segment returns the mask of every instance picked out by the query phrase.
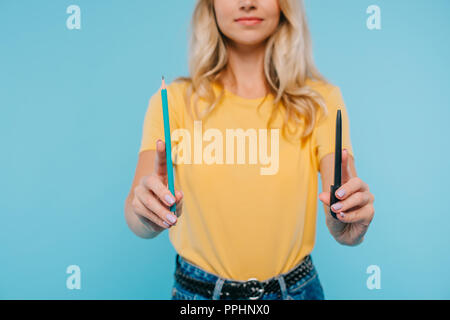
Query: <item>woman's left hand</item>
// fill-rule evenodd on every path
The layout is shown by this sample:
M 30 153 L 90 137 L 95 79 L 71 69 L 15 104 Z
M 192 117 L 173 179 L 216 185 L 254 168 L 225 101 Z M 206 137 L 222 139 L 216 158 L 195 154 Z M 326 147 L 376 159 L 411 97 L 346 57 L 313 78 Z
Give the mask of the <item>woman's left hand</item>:
M 349 155 L 345 148 L 342 153 L 342 185 L 336 192 L 336 196 L 340 201 L 335 203 L 331 208 L 335 212 L 338 219 L 334 219 L 329 212 L 326 220 L 330 232 L 339 243 L 347 245 L 356 245 L 362 242 L 365 234 L 374 216 L 374 196 L 369 190 L 368 184 L 363 181 L 358 177 L 353 175 L 349 165 Z M 319 199 L 326 205 L 329 211 L 330 197 L 330 192 L 323 192 L 319 194 Z

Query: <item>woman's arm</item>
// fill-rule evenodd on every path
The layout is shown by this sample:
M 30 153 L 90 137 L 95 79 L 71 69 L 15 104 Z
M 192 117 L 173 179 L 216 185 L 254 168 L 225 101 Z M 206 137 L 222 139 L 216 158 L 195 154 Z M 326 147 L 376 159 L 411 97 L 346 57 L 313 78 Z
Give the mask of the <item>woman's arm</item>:
M 334 152 L 324 156 L 320 162 L 320 171 L 323 191 L 319 195 L 319 199 L 323 202 L 326 216 L 326 223 L 330 232 L 337 241 L 342 244 L 351 246 L 360 244 L 363 240 L 365 234 L 374 215 L 374 206 L 373 208 L 374 196 L 370 193 L 368 185 L 360 179 L 357 175 L 353 157 L 344 149 L 342 156 L 342 186 L 336 191 L 345 190 L 345 194 L 342 196 L 336 195 L 341 201 L 335 204 L 342 204 L 341 208 L 332 210 L 337 213 L 338 219 L 334 219 L 329 212 L 330 196 L 330 186 L 333 184 Z

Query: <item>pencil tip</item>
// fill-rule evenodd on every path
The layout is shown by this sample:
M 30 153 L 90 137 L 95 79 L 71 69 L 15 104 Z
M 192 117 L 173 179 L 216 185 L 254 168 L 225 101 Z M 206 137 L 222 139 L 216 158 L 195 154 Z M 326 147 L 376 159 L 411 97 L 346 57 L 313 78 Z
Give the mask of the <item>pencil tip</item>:
M 162 76 L 162 83 L 161 87 L 162 89 L 166 89 L 166 84 L 165 83 L 164 76 Z

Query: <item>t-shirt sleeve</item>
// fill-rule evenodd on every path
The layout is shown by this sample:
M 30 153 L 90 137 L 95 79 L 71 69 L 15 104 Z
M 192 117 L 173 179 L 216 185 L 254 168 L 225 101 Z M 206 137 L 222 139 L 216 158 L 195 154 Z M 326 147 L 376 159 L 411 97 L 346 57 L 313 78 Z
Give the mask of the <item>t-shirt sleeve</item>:
M 164 130 L 164 125 L 162 105 L 161 91 L 159 90 L 150 98 L 143 122 L 141 144 L 139 149 L 139 153 L 146 150 L 156 150 L 156 141 L 159 139 L 165 141 Z M 174 104 L 175 100 L 173 86 L 169 86 L 167 89 L 169 117 L 171 132 L 179 127 L 177 115 Z
M 316 125 L 314 139 L 314 148 L 316 163 L 316 168 L 319 169 L 321 159 L 326 155 L 335 151 L 335 141 L 336 119 L 337 110 L 340 109 L 342 118 L 342 148 L 347 149 L 350 155 L 354 156 L 353 151 L 350 134 L 350 124 L 347 110 L 342 97 L 341 91 L 339 88 L 334 86 L 327 95 L 323 95 L 328 112 L 326 116 L 321 119 Z

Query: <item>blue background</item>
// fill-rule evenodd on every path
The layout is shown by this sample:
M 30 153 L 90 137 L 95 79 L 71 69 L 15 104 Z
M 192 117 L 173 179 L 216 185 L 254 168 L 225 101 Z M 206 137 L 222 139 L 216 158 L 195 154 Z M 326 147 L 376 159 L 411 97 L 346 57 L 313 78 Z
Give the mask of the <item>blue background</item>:
M 23 1 L 1 0 L 0 5 L 0 138 L 2 147 L 0 197 L 0 299 L 170 299 L 175 253 L 165 233 L 152 240 L 139 239 L 129 230 L 124 219 L 123 206 L 133 178 L 140 142 L 143 119 L 149 97 L 158 90 L 162 73 L 170 81 L 181 75 L 187 75 L 187 35 L 194 1 L 179 0 L 151 1 Z M 364 243 L 358 247 L 342 247 L 334 241 L 325 226 L 323 208 L 319 205 L 316 247 L 313 255 L 328 299 L 450 299 L 449 211 L 447 204 L 449 173 L 449 135 L 446 128 L 450 114 L 448 90 L 450 86 L 449 70 L 450 2 L 445 0 L 384 1 L 380 0 L 306 0 L 307 8 L 318 68 L 335 84 L 341 87 L 350 116 L 352 137 L 358 175 L 368 183 L 375 196 L 375 218 Z M 372 32 L 366 28 L 367 7 L 373 4 L 381 6 L 382 30 Z M 67 290 L 66 285 L 66 268 L 73 263 L 81 268 L 81 290 Z M 71 3 L 81 7 L 81 30 L 66 29 L 67 8 Z M 381 267 L 381 290 L 368 290 L 366 268 L 371 264 Z

